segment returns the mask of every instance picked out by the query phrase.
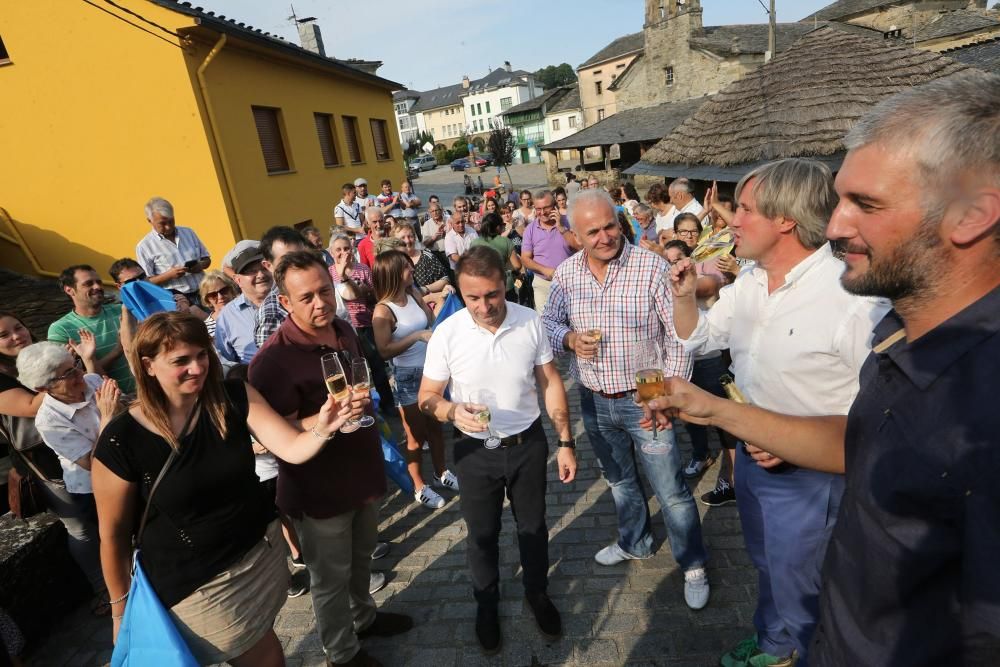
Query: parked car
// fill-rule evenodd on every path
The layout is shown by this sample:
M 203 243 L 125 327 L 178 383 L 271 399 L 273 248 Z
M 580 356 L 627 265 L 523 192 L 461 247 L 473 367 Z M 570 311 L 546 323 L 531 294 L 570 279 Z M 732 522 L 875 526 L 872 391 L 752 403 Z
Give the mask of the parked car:
M 468 158 L 463 157 L 452 161 L 450 164 L 450 168 L 454 171 L 463 171 L 469 167 L 469 162 Z
M 488 161 L 487 160 L 480 156 L 476 156 L 475 158 L 475 162 L 477 167 L 482 167 L 487 165 Z
M 421 155 L 410 161 L 409 165 L 413 170 L 421 171 L 434 170 L 437 166 L 436 158 L 432 155 Z
M 488 152 L 481 152 L 478 157 L 484 160 L 486 165 L 493 165 L 494 161 L 493 154 Z

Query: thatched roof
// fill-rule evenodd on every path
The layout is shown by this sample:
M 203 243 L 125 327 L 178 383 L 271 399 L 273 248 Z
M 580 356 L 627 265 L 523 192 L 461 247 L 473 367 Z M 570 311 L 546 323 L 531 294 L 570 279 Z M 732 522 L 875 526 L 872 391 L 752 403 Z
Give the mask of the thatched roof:
M 614 40 L 577 67 L 577 70 L 610 60 L 612 60 L 631 53 L 636 53 L 643 50 L 645 43 L 645 33 L 642 31 L 623 36 Z
M 1000 37 L 985 41 L 947 50 L 942 53 L 948 57 L 978 69 L 1000 74 Z
M 569 136 L 542 146 L 542 150 L 558 150 L 583 148 L 635 142 L 650 142 L 657 141 L 668 134 L 710 98 L 701 97 L 688 100 L 664 103 L 653 107 L 623 110 Z
M 691 170 L 697 166 L 699 174 L 716 171 L 722 180 L 732 180 L 733 172 L 745 172 L 760 163 L 784 157 L 806 156 L 838 158 L 844 151 L 842 139 L 859 118 L 880 100 L 904 89 L 967 69 L 965 65 L 937 54 L 822 26 L 802 38 L 784 53 L 723 89 L 643 156 L 643 160 L 629 169 L 629 173 L 694 176 Z

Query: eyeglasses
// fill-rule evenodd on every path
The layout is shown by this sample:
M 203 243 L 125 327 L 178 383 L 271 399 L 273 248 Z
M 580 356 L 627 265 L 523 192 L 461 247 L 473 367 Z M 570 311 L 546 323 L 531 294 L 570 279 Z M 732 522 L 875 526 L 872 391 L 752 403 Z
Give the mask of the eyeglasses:
M 554 208 L 553 204 L 547 206 L 537 206 L 533 209 L 537 212 L 541 212 L 543 213 Z
M 122 286 L 128 284 L 138 281 L 146 281 L 148 276 L 144 273 L 135 276 L 122 282 Z
M 64 380 L 67 380 L 82 372 L 83 368 L 82 359 L 76 358 L 72 367 L 63 373 L 54 377 L 50 380 L 49 384 Z
M 679 230 L 675 233 L 679 236 L 696 236 L 699 234 L 699 230 Z
M 215 300 L 219 298 L 224 295 L 230 296 L 233 294 L 233 290 L 229 287 L 225 287 L 218 290 L 205 293 L 205 300 Z

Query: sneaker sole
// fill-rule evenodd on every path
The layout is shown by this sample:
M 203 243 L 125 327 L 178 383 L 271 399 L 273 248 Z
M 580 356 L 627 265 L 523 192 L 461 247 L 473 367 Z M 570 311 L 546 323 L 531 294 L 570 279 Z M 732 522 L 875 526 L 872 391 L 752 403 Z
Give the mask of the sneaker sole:
M 699 502 L 709 507 L 719 507 L 734 503 L 736 502 L 735 498 L 726 500 L 721 502 L 710 502 L 703 499 L 699 497 Z
M 302 589 L 297 592 L 293 592 L 289 591 L 287 595 L 288 599 L 294 599 L 300 597 L 304 595 L 308 592 L 308 589 Z

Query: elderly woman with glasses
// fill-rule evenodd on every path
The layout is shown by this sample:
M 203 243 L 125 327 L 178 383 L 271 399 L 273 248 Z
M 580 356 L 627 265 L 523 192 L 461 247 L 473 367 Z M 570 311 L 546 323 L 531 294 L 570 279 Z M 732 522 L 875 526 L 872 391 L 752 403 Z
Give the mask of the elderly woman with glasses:
M 29 345 L 19 352 L 16 363 L 20 384 L 44 395 L 37 410 L 34 425 L 45 444 L 58 456 L 68 501 L 73 507 L 72 515 L 81 523 L 84 540 L 90 547 L 85 562 L 87 567 L 86 573 L 96 594 L 104 589 L 97 552 L 98 534 L 97 517 L 90 472 L 93 454 L 99 433 L 119 410 L 121 395 L 116 382 L 94 373 L 85 373 L 84 362 L 71 353 L 64 345 L 47 341 Z M 83 348 L 85 358 L 92 358 L 93 336 L 82 336 L 77 349 Z
M 210 336 L 214 338 L 217 319 L 226 304 L 240 294 L 239 288 L 231 278 L 221 271 L 206 272 L 199 288 L 199 294 L 203 304 L 211 308 L 211 312 L 204 321 Z

